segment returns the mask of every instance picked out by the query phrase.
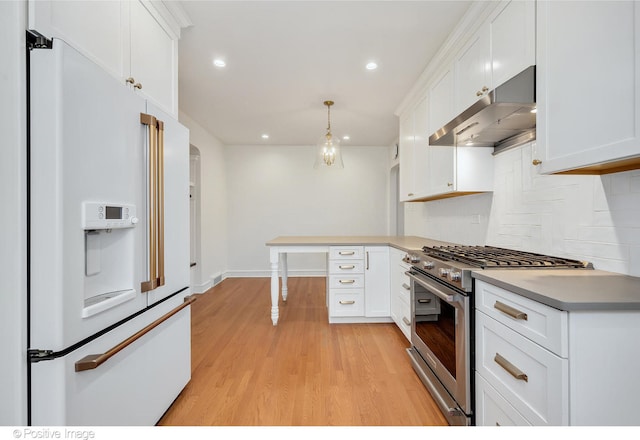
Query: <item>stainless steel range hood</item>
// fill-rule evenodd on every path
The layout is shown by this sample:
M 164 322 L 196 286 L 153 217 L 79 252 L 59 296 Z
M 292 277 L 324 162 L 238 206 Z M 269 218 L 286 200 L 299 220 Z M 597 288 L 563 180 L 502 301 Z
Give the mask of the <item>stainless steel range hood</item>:
M 534 140 L 536 135 L 536 125 L 535 66 L 531 66 L 519 74 L 491 91 L 443 127 L 429 137 L 429 144 L 440 146 L 466 146 L 493 147 L 496 152 Z

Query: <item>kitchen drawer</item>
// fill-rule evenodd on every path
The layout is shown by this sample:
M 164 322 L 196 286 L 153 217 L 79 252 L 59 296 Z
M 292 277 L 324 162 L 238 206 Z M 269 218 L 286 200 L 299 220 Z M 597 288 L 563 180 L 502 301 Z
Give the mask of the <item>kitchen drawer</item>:
M 397 321 L 398 326 L 404 334 L 407 340 L 411 341 L 411 312 L 409 300 L 404 298 L 403 296 L 399 296 L 398 323 Z
M 476 312 L 476 371 L 490 384 L 521 414 L 534 425 L 568 425 L 568 360 L 561 358 L 481 312 Z M 519 373 L 523 375 L 519 378 L 514 377 Z
M 334 274 L 357 273 L 364 273 L 364 265 L 362 261 L 329 261 L 329 274 Z
M 365 309 L 364 304 L 364 289 L 330 289 L 329 308 L 329 315 L 333 317 L 341 317 L 364 316 Z
M 476 373 L 476 426 L 531 426 L 531 424 L 511 405 L 480 375 Z
M 405 275 L 403 270 L 403 272 L 400 278 L 401 282 L 399 286 L 393 286 L 404 299 L 406 300 L 407 304 L 410 304 L 410 278 L 406 275 Z
M 476 291 L 476 308 L 551 351 L 564 358 L 568 357 L 568 325 L 567 312 L 556 309 L 476 279 L 475 283 Z
M 347 288 L 364 288 L 364 274 L 341 274 L 337 275 L 329 275 L 329 288 L 332 289 L 336 288 L 340 289 Z
M 329 259 L 332 260 L 357 260 L 355 259 L 363 260 L 364 250 L 364 246 L 331 246 L 329 253 Z
M 417 291 L 415 294 L 415 311 L 416 315 L 440 314 L 440 303 L 439 298 L 436 297 L 435 294 L 423 291 Z

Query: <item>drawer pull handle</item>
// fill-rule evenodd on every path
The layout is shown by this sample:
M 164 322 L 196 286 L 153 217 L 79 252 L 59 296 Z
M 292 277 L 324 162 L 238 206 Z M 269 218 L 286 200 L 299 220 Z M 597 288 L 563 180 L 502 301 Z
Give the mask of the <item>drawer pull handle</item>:
M 355 265 L 339 265 L 339 269 L 354 269 L 355 267 Z
M 402 286 L 405 290 L 410 290 L 410 286 L 406 283 L 403 283 Z
M 407 326 L 410 326 L 411 325 L 411 321 L 405 317 L 403 317 L 402 320 Z
M 528 383 L 528 376 L 523 372 L 503 357 L 497 352 L 493 360 L 504 369 L 515 378 L 519 380 L 523 380 Z
M 355 283 L 355 280 L 339 280 L 339 283 L 342 284 L 351 284 Z
M 418 303 L 421 304 L 427 304 L 431 302 L 433 300 L 429 299 L 418 299 Z
M 516 319 L 528 320 L 528 315 L 521 311 L 499 301 L 495 301 L 494 307 L 500 311 Z
M 339 255 L 353 255 L 356 253 L 353 251 L 341 251 L 340 250 Z
M 338 302 L 342 305 L 350 305 L 355 304 L 355 300 L 342 300 Z

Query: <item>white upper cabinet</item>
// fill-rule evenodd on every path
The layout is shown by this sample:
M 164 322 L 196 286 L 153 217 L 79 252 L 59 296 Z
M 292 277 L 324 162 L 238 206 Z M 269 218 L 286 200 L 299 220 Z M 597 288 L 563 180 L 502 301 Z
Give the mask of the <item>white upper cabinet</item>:
M 160 105 L 168 112 L 177 118 L 178 106 L 177 100 L 178 72 L 178 39 L 170 32 L 168 28 L 159 23 L 160 18 L 140 2 L 134 1 L 130 3 L 130 33 L 131 37 L 130 44 L 131 49 L 129 77 L 133 78 L 136 84 L 141 84 L 141 91 Z
M 65 1 L 33 1 L 29 0 L 29 29 L 34 30 L 49 38 L 55 37 L 61 39 L 78 50 L 115 76 L 122 77 L 124 70 L 128 69 L 127 48 L 129 38 L 127 29 L 129 24 L 128 9 L 128 4 L 120 1 L 97 1 L 93 2 Z
M 535 0 L 524 1 L 504 1 L 500 3 L 457 55 L 455 61 L 455 114 L 459 113 L 466 109 L 491 90 L 500 85 L 535 63 Z
M 401 202 L 410 200 L 415 195 L 414 190 L 414 164 L 413 160 L 414 140 L 414 115 L 412 111 L 408 111 L 400 116 L 399 125 L 399 186 L 399 199 Z
M 38 32 L 49 38 L 60 38 L 84 54 L 111 74 L 151 100 L 173 116 L 177 117 L 178 34 L 175 29 L 177 25 L 170 26 L 150 2 L 128 1 L 29 1 L 29 28 Z
M 454 98 L 454 73 L 452 67 L 448 67 L 439 75 L 435 77 L 429 88 L 429 123 L 430 135 L 434 131 L 440 128 L 455 117 Z
M 428 114 L 429 110 L 427 97 L 425 94 L 413 108 L 409 109 L 400 119 L 400 170 L 399 197 L 400 201 L 410 201 L 427 195 L 429 191 L 429 182 L 428 165 L 430 148 L 428 144 Z
M 535 25 L 536 2 L 532 0 L 520 1 L 514 0 L 505 3 L 496 9 L 489 21 L 491 48 L 490 73 L 491 77 L 491 88 L 497 87 L 524 70 L 528 67 L 536 64 L 535 43 L 536 30 Z
M 598 174 L 640 168 L 640 56 L 640 1 L 581 1 L 561 2 L 539 1 L 537 8 L 537 140 L 534 155 L 534 165 L 538 165 L 541 174 L 561 173 Z
M 490 34 L 488 26 L 483 26 L 478 33 L 474 35 L 468 44 L 461 51 L 455 61 L 455 70 L 456 76 L 455 104 L 456 114 L 467 108 L 487 93 L 491 88 L 491 59 Z M 439 124 L 436 128 L 440 127 L 444 124 Z

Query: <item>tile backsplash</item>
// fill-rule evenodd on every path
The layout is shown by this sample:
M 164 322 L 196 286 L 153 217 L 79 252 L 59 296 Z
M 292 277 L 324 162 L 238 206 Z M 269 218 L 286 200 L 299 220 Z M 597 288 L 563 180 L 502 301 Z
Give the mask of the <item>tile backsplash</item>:
M 565 175 L 539 175 L 531 162 L 532 143 L 495 155 L 494 192 L 421 203 L 405 203 L 405 235 L 416 235 L 463 244 L 484 244 L 590 261 L 598 269 L 636 276 L 640 276 L 640 170 L 597 176 Z

